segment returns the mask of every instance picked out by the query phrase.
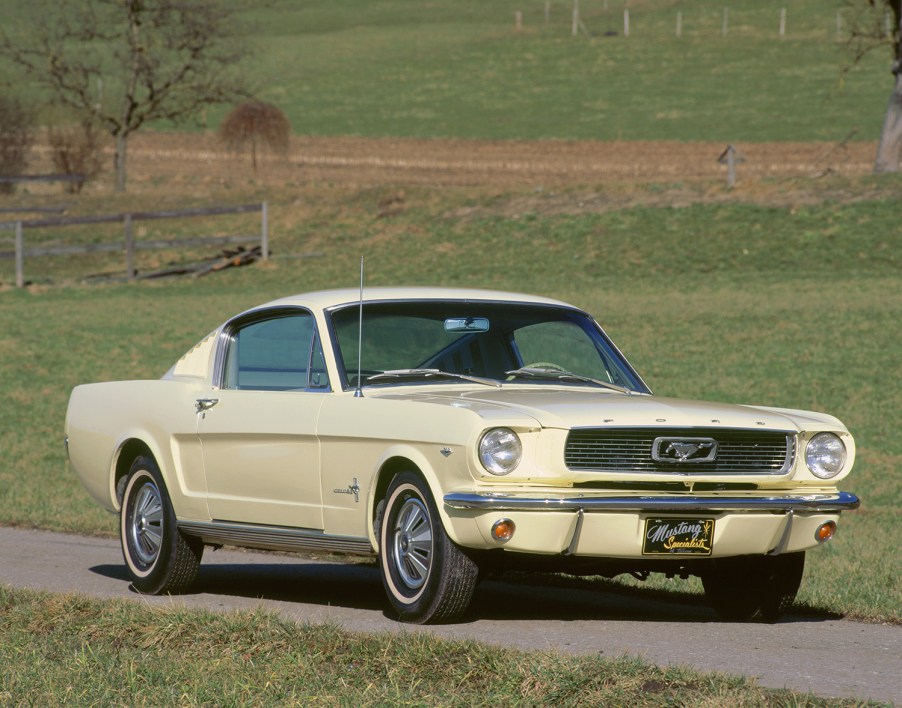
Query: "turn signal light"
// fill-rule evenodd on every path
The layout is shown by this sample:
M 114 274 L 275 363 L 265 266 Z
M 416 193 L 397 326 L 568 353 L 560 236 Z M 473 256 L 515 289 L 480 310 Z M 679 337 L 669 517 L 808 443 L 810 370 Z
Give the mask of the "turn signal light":
M 836 523 L 833 521 L 829 521 L 820 525 L 817 529 L 815 535 L 816 540 L 820 543 L 826 542 L 834 536 L 836 528 Z
M 504 543 L 510 540 L 514 534 L 516 527 L 514 522 L 509 519 L 500 519 L 493 524 L 491 531 L 492 537 L 499 542 Z

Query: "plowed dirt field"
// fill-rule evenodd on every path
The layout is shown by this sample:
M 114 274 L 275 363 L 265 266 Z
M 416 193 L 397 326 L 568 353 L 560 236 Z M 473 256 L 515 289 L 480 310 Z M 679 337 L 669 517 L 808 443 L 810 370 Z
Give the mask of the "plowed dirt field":
M 418 184 L 468 186 L 545 186 L 584 185 L 615 182 L 672 182 L 726 179 L 727 166 L 717 161 L 727 146 L 721 143 L 691 142 L 497 141 L 339 137 L 294 137 L 288 154 L 277 158 L 267 154 L 261 161 L 259 177 L 295 182 L 322 181 L 363 185 L 396 184 Z M 737 181 L 756 180 L 765 177 L 808 177 L 834 174 L 853 176 L 867 174 L 871 169 L 876 146 L 873 142 L 825 143 L 738 143 Z M 251 173 L 249 154 L 231 155 L 213 135 L 149 133 L 134 136 L 129 147 L 130 179 L 185 175 L 216 180 Z

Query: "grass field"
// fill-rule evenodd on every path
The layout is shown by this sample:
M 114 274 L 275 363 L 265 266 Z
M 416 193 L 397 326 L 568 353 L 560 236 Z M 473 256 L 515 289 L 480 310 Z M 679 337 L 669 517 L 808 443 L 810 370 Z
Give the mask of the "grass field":
M 297 134 L 528 139 L 712 140 L 730 142 L 773 140 L 841 140 L 857 129 L 856 139 L 876 139 L 891 88 L 890 51 L 883 47 L 853 69 L 845 32 L 836 33 L 836 12 L 842 10 L 846 29 L 851 18 L 842 0 L 659 0 L 629 3 L 631 36 L 623 36 L 623 0 L 582 2 L 580 15 L 591 36 L 571 37 L 571 0 L 552 0 L 546 26 L 543 0 L 433 0 L 426 2 L 351 0 L 320 0 L 302 3 L 274 0 L 240 13 L 234 30 L 250 49 L 245 71 L 259 96 L 283 108 Z M 12 22 L 32 6 L 11 0 L 0 0 L 0 14 Z M 226 109 L 211 110 L 204 120 L 215 130 Z M 33 81 L 11 84 L 34 101 Z M 786 36 L 779 38 L 779 15 L 787 7 Z M 524 29 L 518 33 L 514 28 L 514 11 L 523 11 Z M 728 35 L 722 36 L 723 7 L 729 9 Z M 676 12 L 682 13 L 682 37 L 675 37 Z M 115 75 L 104 77 L 111 96 Z
M 255 76 L 266 77 L 263 96 L 283 107 L 299 133 L 507 138 L 666 139 L 723 141 L 841 139 L 857 127 L 861 137 L 876 138 L 891 82 L 879 79 L 889 53 L 879 53 L 845 75 L 841 69 L 849 64 L 847 48 L 835 38 L 836 13 L 842 2 L 796 1 L 790 9 L 789 33 L 781 42 L 778 31 L 781 1 L 731 2 L 716 1 L 631 3 L 631 36 L 622 36 L 623 1 L 583 3 L 582 18 L 594 36 L 570 37 L 572 2 L 554 1 L 549 25 L 544 25 L 544 4 L 541 0 L 449 3 L 369 3 L 349 0 L 331 5 L 277 3 L 272 14 L 254 13 L 258 28 Z M 729 6 L 731 31 L 721 37 L 723 6 Z M 525 30 L 514 31 L 515 10 L 524 12 Z M 683 13 L 683 37 L 675 37 L 676 11 Z

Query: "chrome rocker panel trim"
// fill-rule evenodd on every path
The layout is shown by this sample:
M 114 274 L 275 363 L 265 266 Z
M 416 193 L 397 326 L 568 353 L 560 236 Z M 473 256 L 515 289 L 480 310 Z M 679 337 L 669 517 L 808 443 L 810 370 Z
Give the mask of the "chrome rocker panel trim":
M 316 550 L 365 555 L 374 554 L 369 540 L 365 538 L 326 535 L 321 532 L 282 527 L 256 525 L 222 521 L 204 522 L 177 521 L 177 526 L 182 533 L 200 538 L 208 545 L 232 545 L 249 548 L 292 552 Z
M 599 512 L 614 511 L 641 512 L 711 512 L 726 511 L 777 512 L 795 511 L 806 512 L 838 512 L 852 510 L 860 505 L 859 497 L 847 492 L 840 492 L 833 494 L 794 494 L 764 497 L 750 497 L 729 496 L 721 497 L 690 495 L 682 496 L 594 497 L 575 496 L 569 497 L 525 497 L 486 493 L 452 493 L 445 495 L 444 502 L 447 507 L 460 510 L 523 511 L 539 511 L 543 510 Z

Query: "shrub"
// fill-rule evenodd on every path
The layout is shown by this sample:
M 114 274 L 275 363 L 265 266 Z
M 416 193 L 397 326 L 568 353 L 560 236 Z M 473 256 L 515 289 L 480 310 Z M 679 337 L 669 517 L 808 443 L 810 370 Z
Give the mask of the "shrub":
M 69 193 L 79 193 L 85 182 L 97 176 L 102 167 L 101 137 L 96 125 L 92 120 L 86 118 L 79 123 L 56 126 L 51 126 L 48 130 L 48 139 L 51 150 L 51 159 L 55 169 L 64 175 L 81 175 L 82 179 L 76 181 L 68 182 L 66 188 Z
M 23 175 L 27 164 L 27 155 L 33 140 L 33 134 L 31 129 L 32 115 L 17 99 L 0 95 L 0 175 L 13 177 Z M 16 183 L 0 182 L 0 193 L 9 194 L 13 193 Z
M 285 152 L 288 147 L 291 128 L 288 119 L 280 109 L 272 104 L 260 101 L 248 101 L 237 106 L 227 115 L 219 129 L 219 136 L 229 149 L 236 153 L 246 149 L 250 150 L 252 162 L 255 172 L 257 168 L 257 157 L 258 149 L 267 148 L 275 152 Z

